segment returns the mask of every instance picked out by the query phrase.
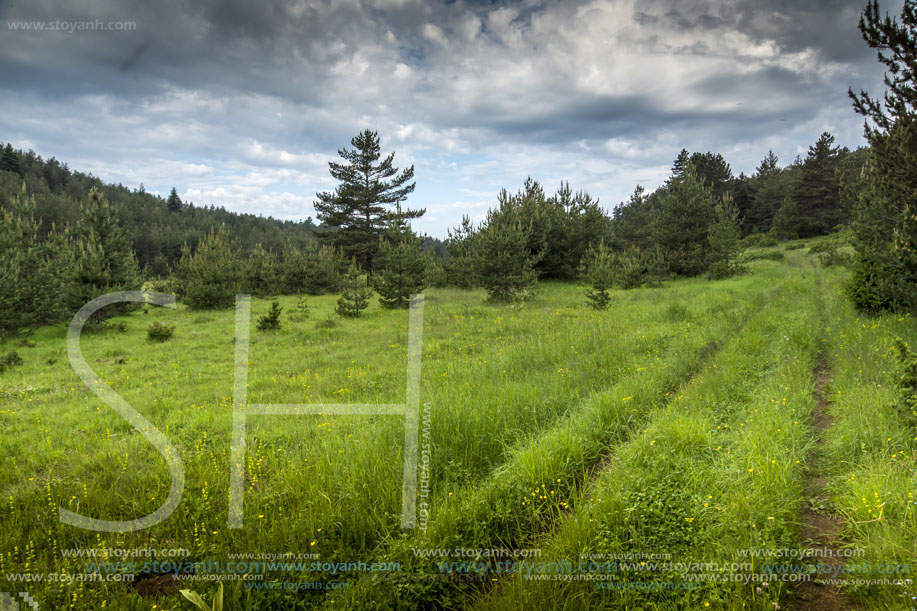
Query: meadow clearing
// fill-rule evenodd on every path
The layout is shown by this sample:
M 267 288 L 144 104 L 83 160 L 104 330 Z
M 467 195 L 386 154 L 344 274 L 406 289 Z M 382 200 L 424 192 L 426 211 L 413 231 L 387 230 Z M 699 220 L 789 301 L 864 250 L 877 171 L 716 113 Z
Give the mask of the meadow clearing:
M 0 374 L 0 422 L 3 438 L 0 592 L 26 592 L 44 609 L 192 609 L 177 590 L 188 588 L 211 600 L 223 576 L 225 609 L 735 609 L 814 608 L 799 580 L 837 577 L 848 584 L 824 586 L 839 608 L 909 609 L 915 606 L 911 571 L 917 571 L 917 435 L 903 408 L 894 339 L 917 340 L 917 325 L 910 316 L 857 314 L 843 294 L 844 267 L 822 267 L 806 248 L 777 247 L 784 259 L 752 261 L 747 274 L 726 280 L 678 279 L 659 287 L 614 292 L 607 312 L 586 308 L 582 286 L 544 282 L 536 299 L 523 305 L 485 304 L 483 291 L 428 289 L 424 298 L 419 448 L 430 456 L 422 495 L 430 513 L 412 530 L 401 530 L 404 419 L 385 415 L 248 416 L 242 529 L 228 528 L 235 312 L 145 307 L 111 320 L 118 328 L 83 334 L 82 352 L 100 378 L 155 425 L 179 451 L 185 474 L 183 499 L 171 516 L 150 528 L 124 533 L 91 532 L 60 523 L 57 507 L 107 520 L 128 520 L 153 512 L 170 493 L 170 471 L 157 450 L 80 381 L 67 360 L 64 325 L 44 328 L 0 348 L 18 352 L 24 362 Z M 408 313 L 371 306 L 360 320 L 334 318 L 336 296 L 312 297 L 303 311 L 296 297 L 281 297 L 281 330 L 258 331 L 254 320 L 269 309 L 270 300 L 253 299 L 247 399 L 254 403 L 403 403 L 408 345 Z M 818 542 L 856 555 L 837 564 L 778 554 L 815 547 Z M 173 338 L 161 343 L 147 341 L 147 328 L 154 320 L 176 326 Z M 274 559 L 290 553 L 297 564 L 258 565 L 247 560 Z M 130 550 L 162 550 L 149 557 L 126 557 Z M 187 568 L 191 578 L 175 580 L 167 573 Z M 161 570 L 151 560 L 187 563 Z

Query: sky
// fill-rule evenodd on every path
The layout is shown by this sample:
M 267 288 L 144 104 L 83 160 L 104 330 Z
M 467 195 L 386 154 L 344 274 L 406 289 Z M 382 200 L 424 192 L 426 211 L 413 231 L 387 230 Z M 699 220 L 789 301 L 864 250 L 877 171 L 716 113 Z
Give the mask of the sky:
M 751 174 L 770 148 L 787 165 L 826 131 L 850 149 L 863 145 L 862 120 L 851 108 L 847 88 L 882 94 L 882 68 L 856 28 L 865 0 L 602 0 L 596 1 L 252 0 L 0 0 L 0 140 L 110 181 L 165 196 L 174 185 L 183 200 L 284 219 L 314 218 L 315 193 L 335 188 L 327 166 L 359 131 L 369 128 L 379 133 L 383 153 L 395 152 L 395 167 L 414 166 L 416 187 L 406 207 L 427 209 L 413 227 L 440 238 L 465 215 L 480 221 L 502 187 L 515 192 L 529 175 L 553 193 L 563 181 L 594 196 L 609 212 L 640 184 L 652 191 L 663 183 L 679 150 L 721 152 L 736 174 Z M 900 14 L 900 1 L 879 7 Z

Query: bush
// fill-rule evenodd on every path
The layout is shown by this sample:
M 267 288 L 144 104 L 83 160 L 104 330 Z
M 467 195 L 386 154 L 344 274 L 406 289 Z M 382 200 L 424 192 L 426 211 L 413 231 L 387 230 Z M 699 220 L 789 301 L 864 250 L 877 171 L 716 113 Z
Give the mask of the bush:
M 847 294 L 855 305 L 861 310 L 874 311 L 894 307 L 895 303 L 883 289 L 882 280 L 891 274 L 883 269 L 881 264 L 867 260 L 859 255 L 852 266 L 852 272 L 846 286 Z
M 147 327 L 147 337 L 149 341 L 160 342 L 164 342 L 168 340 L 172 337 L 176 325 L 169 325 L 163 324 L 158 321 L 155 321 Z
M 784 246 L 784 250 L 790 251 L 791 250 L 797 250 L 801 249 L 806 248 L 807 244 L 804 242 L 792 242 L 794 243 L 789 243 Z
M 23 364 L 23 360 L 20 356 L 16 351 L 12 351 L 0 358 L 0 374 L 4 371 L 9 367 L 15 366 L 19 366 Z
M 741 243 L 744 248 L 759 247 L 770 247 L 777 246 L 779 242 L 775 236 L 758 232 L 755 232 L 750 234 L 741 240 Z
M 852 257 L 841 249 L 849 245 L 849 240 L 843 235 L 836 234 L 812 245 L 809 249 L 810 254 L 817 254 L 820 262 L 823 266 L 848 265 L 852 263 Z
M 154 279 L 144 282 L 141 287 L 141 291 L 146 292 L 155 292 L 168 294 L 172 294 L 174 290 L 173 281 L 170 277 L 165 279 Z
M 742 262 L 749 262 L 757 260 L 767 260 L 780 261 L 785 260 L 784 252 L 772 250 L 766 250 L 757 252 L 745 253 L 742 258 Z
M 323 247 L 319 249 L 309 249 L 302 251 L 297 247 L 290 245 L 284 250 L 282 260 L 279 267 L 282 288 L 284 292 L 289 294 L 304 293 L 312 295 L 318 295 L 336 292 L 340 289 L 341 275 L 346 268 L 346 263 L 338 250 L 328 247 Z
M 902 371 L 898 379 L 897 384 L 904 402 L 906 420 L 913 426 L 917 421 L 917 354 L 910 350 L 907 342 L 900 338 L 896 338 L 894 343 Z
M 268 313 L 259 317 L 257 324 L 257 329 L 260 331 L 272 331 L 280 328 L 280 316 L 283 308 L 279 306 L 279 302 L 275 300 L 271 303 L 271 308 Z

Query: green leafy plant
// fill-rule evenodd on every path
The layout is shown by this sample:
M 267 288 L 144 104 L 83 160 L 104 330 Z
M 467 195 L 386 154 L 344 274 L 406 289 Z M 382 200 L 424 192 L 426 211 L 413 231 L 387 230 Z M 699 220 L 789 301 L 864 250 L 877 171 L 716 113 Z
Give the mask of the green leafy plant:
M 223 611 L 223 584 L 220 582 L 216 593 L 212 601 L 212 605 L 208 606 L 201 596 L 195 592 L 187 589 L 180 590 L 181 594 L 199 609 L 205 611 Z

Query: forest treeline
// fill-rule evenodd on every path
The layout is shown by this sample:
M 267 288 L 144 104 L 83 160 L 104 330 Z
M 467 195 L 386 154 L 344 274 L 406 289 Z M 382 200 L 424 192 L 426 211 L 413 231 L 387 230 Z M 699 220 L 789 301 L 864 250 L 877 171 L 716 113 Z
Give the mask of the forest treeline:
M 404 308 L 408 295 L 430 285 L 486 288 L 491 299 L 514 300 L 533 296 L 539 279 L 571 280 L 585 277 L 597 285 L 630 287 L 659 282 L 670 275 L 691 275 L 708 272 L 719 278 L 736 272 L 741 241 L 756 243 L 826 234 L 848 222 L 867 149 L 852 151 L 834 146 L 832 136 L 824 133 L 804 157 L 782 167 L 770 151 L 752 176 L 734 176 L 722 155 L 679 152 L 667 183 L 650 194 L 638 186 L 631 198 L 607 213 L 591 195 L 564 184 L 552 195 L 530 177 L 518 192 L 500 191 L 495 207 L 476 225 L 466 216 L 444 242 L 415 235 L 408 222 L 424 213 L 400 208 L 413 189 L 413 167 L 399 173 L 391 156 L 381 157 L 378 134 L 367 130 L 353 139 L 353 149 L 340 151 L 347 164 L 330 164 L 341 186 L 334 192 L 321 193 L 316 207 L 322 224 L 283 221 L 181 202 L 175 190 L 165 199 L 70 170 L 65 164 L 5 146 L 0 161 L 0 189 L 2 193 L 3 317 L 0 328 L 6 334 L 65 319 L 89 299 L 108 291 L 140 288 L 145 281 L 162 290 L 174 291 L 192 307 L 229 307 L 238 291 L 259 295 L 328 293 L 349 285 L 351 292 L 375 289 L 384 302 Z M 366 171 L 376 175 L 369 194 L 361 182 Z
M 131 241 L 140 269 L 148 276 L 165 276 L 180 259 L 183 245 L 188 244 L 193 249 L 211 231 L 225 225 L 247 253 L 257 244 L 278 253 L 289 242 L 301 248 L 317 244 L 313 234 L 315 225 L 311 218 L 301 221 L 285 221 L 249 214 L 231 212 L 216 206 L 196 206 L 191 202 L 182 202 L 174 189 L 167 199 L 145 192 L 142 185 L 133 190 L 121 184 L 107 184 L 90 174 L 72 170 L 54 157 L 44 159 L 33 151 L 16 150 L 8 143 L 0 156 L 0 205 L 8 205 L 11 199 L 19 196 L 25 185 L 25 192 L 34 204 L 34 214 L 39 223 L 39 238 L 45 238 L 53 227 L 75 226 L 80 219 L 90 190 L 96 188 L 112 208 Z

